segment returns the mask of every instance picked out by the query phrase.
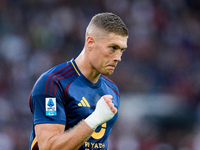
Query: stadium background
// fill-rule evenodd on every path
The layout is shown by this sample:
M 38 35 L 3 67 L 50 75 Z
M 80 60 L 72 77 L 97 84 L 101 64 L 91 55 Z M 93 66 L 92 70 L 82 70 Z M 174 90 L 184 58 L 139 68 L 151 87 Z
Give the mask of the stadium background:
M 110 78 L 118 85 L 121 95 L 121 102 L 120 115 L 110 137 L 110 150 L 200 150 L 200 130 L 199 126 L 200 114 L 200 6 L 200 2 L 196 0 L 84 0 L 0 0 L 0 149 L 7 150 L 27 150 L 28 148 L 32 122 L 28 104 L 29 94 L 34 83 L 41 73 L 53 66 L 77 56 L 83 48 L 85 28 L 93 15 L 100 12 L 113 12 L 120 16 L 128 26 L 130 32 L 127 51 L 124 54 L 121 62 L 116 69 L 114 74 Z

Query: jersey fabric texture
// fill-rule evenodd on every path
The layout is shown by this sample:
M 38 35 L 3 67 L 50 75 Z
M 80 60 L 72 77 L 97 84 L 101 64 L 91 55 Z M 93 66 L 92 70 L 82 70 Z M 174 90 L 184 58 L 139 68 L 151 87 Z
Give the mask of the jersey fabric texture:
M 112 95 L 118 109 L 120 104 L 119 101 L 119 92 L 117 86 L 109 79 L 105 76 L 101 75 L 97 83 L 93 83 L 86 78 L 80 71 L 77 66 L 74 59 L 72 60 L 61 64 L 52 68 L 40 76 L 40 77 L 36 82 L 32 90 L 29 103 L 33 118 L 33 122 L 32 131 L 30 139 L 30 150 L 38 150 L 37 139 L 35 135 L 34 125 L 44 123 L 52 123 L 61 124 L 65 125 L 65 130 L 72 128 L 92 113 L 95 109 L 97 101 L 104 95 L 108 94 Z M 118 112 L 112 119 L 98 127 L 89 139 L 81 146 L 80 150 L 93 150 L 99 149 L 106 150 L 108 147 L 108 137 L 111 131 L 112 127 L 117 119 Z

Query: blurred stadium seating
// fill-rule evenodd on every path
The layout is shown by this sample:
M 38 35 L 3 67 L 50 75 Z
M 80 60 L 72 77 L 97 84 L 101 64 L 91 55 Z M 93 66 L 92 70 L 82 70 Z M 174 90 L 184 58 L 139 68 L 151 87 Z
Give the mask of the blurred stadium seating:
M 110 150 L 200 150 L 200 131 L 199 127 L 200 113 L 200 6 L 200 2 L 196 0 L 175 0 L 173 1 L 161 0 L 89 0 L 0 0 L 0 148 L 4 150 L 27 150 L 29 145 L 29 137 L 31 130 L 31 114 L 29 110 L 28 101 L 30 92 L 34 83 L 41 73 L 53 66 L 77 56 L 83 48 L 85 29 L 92 16 L 100 12 L 113 12 L 120 16 L 128 26 L 130 34 L 129 36 L 128 47 L 122 58 L 122 62 L 118 64 L 114 74 L 110 78 L 118 85 L 121 95 L 121 102 L 120 115 L 110 138 Z

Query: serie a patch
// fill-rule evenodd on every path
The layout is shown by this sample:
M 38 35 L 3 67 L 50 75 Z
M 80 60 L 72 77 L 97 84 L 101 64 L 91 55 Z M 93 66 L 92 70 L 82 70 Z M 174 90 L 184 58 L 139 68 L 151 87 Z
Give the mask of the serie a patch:
M 56 98 L 45 98 L 45 100 L 46 106 L 45 104 L 46 108 L 46 116 L 56 116 L 57 115 L 56 104 Z

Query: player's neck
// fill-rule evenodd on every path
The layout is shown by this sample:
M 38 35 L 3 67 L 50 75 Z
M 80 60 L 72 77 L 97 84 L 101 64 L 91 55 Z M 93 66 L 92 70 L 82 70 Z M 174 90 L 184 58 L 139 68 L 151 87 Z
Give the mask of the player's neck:
M 99 72 L 98 72 L 91 67 L 90 63 L 89 63 L 87 58 L 85 56 L 84 52 L 82 51 L 80 55 L 75 59 L 76 64 L 83 75 L 89 80 L 94 83 L 98 82 L 100 76 Z

